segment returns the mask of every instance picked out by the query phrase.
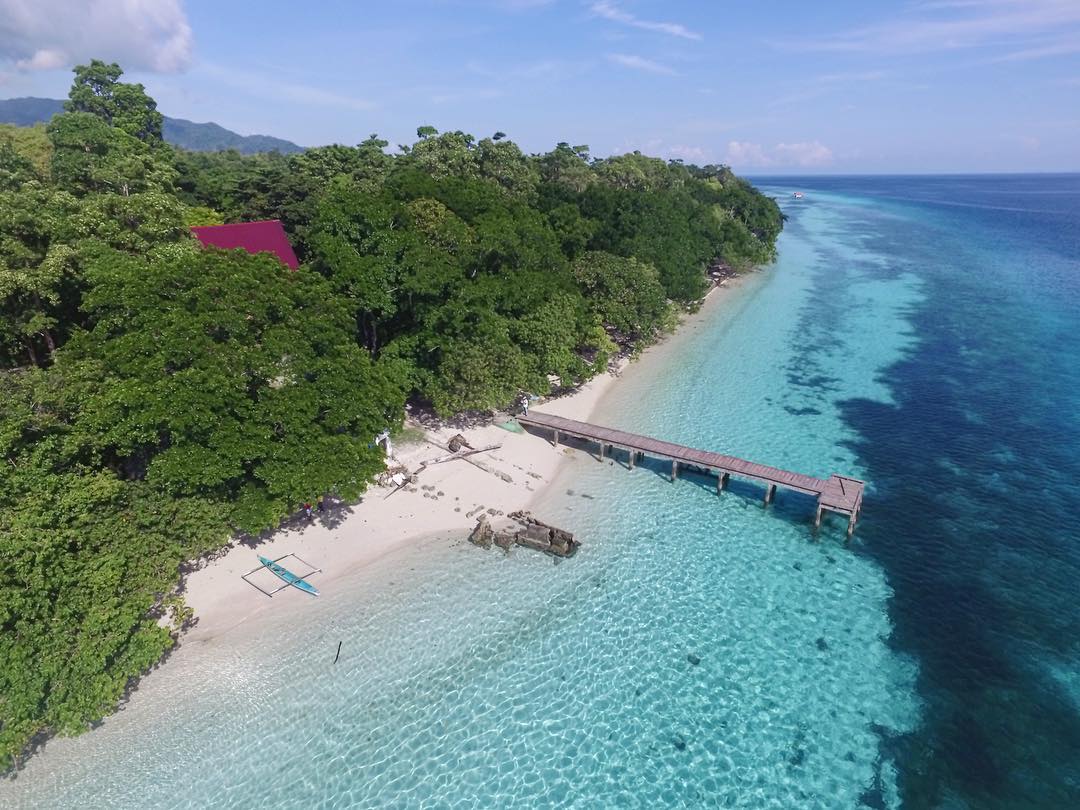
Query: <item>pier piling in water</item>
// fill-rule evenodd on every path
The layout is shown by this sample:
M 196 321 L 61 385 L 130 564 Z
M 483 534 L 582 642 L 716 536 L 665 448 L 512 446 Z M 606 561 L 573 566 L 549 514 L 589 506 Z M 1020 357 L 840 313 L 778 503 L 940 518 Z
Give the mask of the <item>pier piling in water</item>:
M 817 500 L 814 527 L 820 527 L 823 512 L 831 511 L 848 517 L 847 536 L 853 535 L 861 510 L 864 484 L 861 480 L 835 474 L 825 480 L 717 453 L 692 448 L 639 435 L 543 413 L 533 413 L 517 417 L 522 426 L 552 430 L 554 446 L 558 446 L 560 433 L 600 444 L 600 460 L 604 458 L 605 446 L 629 452 L 629 468 L 634 469 L 635 457 L 648 455 L 671 461 L 671 481 L 677 480 L 680 463 L 717 474 L 717 492 L 724 491 L 732 475 L 765 484 L 764 504 L 768 505 L 773 501 L 778 487 L 815 496 Z

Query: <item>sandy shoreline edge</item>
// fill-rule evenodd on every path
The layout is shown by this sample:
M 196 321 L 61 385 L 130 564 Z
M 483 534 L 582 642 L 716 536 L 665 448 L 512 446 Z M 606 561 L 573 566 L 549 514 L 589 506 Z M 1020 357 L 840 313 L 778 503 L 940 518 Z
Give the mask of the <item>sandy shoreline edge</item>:
M 481 428 L 424 430 L 425 436 L 442 445 L 460 431 L 474 449 L 501 444 L 500 448 L 473 456 L 486 470 L 460 459 L 430 466 L 418 475 L 417 485 L 398 490 L 373 484 L 360 500 L 312 522 L 281 529 L 256 547 L 236 543 L 225 553 L 187 576 L 184 585 L 185 601 L 194 611 L 198 622 L 180 637 L 180 647 L 190 643 L 208 643 L 283 611 L 303 610 L 314 598 L 290 587 L 269 598 L 240 577 L 259 565 L 257 554 L 272 558 L 293 553 L 323 570 L 310 581 L 326 593 L 336 581 L 399 550 L 445 536 L 447 540 L 464 536 L 473 528 L 480 512 L 492 510 L 499 515 L 530 508 L 562 472 L 576 451 L 527 433 L 514 433 L 492 425 Z M 536 410 L 588 422 L 604 397 L 616 385 L 619 375 L 605 372 L 570 394 L 535 405 Z M 640 373 L 660 347 L 688 332 L 688 326 L 709 316 L 743 284 L 737 279 L 712 289 L 697 312 L 684 316 L 675 332 L 645 351 L 631 365 Z M 396 461 L 412 470 L 448 453 L 434 444 L 422 441 L 394 447 Z M 259 571 L 255 581 L 267 588 L 282 584 L 271 573 Z

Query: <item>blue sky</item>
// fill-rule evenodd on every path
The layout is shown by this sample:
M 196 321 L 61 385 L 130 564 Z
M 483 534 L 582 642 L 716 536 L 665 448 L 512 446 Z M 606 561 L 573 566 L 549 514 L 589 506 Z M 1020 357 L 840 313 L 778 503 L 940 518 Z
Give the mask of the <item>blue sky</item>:
M 303 144 L 356 143 L 374 131 L 395 144 L 413 141 L 418 124 L 488 135 L 502 129 L 528 151 L 544 151 L 559 141 L 589 145 L 596 156 L 631 150 L 694 162 L 725 162 L 746 173 L 1080 171 L 1080 0 L 923 0 L 912 2 L 690 2 L 647 0 L 399 0 L 395 3 L 263 1 L 255 4 L 198 0 L 0 0 L 0 97 L 67 94 L 71 64 L 96 56 L 122 63 L 130 79 L 143 82 L 166 114 L 198 121 L 212 120 L 239 132 L 273 134 Z

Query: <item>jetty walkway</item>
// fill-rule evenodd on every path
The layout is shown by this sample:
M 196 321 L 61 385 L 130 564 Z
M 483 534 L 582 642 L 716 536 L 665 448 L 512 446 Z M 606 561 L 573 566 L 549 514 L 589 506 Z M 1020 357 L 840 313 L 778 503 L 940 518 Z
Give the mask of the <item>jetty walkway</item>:
M 534 412 L 527 415 L 518 415 L 520 425 L 552 431 L 554 444 L 558 446 L 560 434 L 600 444 L 599 455 L 603 460 L 606 447 L 618 448 L 629 452 L 629 467 L 633 468 L 636 458 L 644 455 L 670 460 L 672 464 L 672 481 L 677 477 L 680 464 L 704 470 L 716 475 L 718 492 L 724 490 L 731 475 L 765 484 L 764 503 L 771 503 L 778 486 L 813 496 L 818 500 L 814 526 L 819 528 L 824 510 L 848 517 L 847 535 L 853 534 L 861 510 L 864 481 L 834 474 L 825 480 L 713 452 L 688 447 L 648 437 L 543 413 Z

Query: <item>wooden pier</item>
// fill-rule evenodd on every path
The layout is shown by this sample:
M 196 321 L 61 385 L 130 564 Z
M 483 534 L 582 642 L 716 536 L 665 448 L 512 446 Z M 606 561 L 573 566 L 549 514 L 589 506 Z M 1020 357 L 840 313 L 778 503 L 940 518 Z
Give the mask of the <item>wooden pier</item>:
M 607 447 L 619 448 L 629 453 L 629 465 L 632 470 L 638 457 L 646 455 L 672 461 L 672 481 L 677 477 L 680 464 L 707 471 L 717 476 L 717 490 L 722 492 L 731 476 L 759 482 L 765 485 L 764 503 L 770 504 L 778 486 L 813 496 L 817 499 L 814 527 L 819 528 L 824 510 L 848 517 L 848 537 L 853 533 L 861 510 L 864 481 L 834 474 L 827 479 L 821 479 L 713 452 L 701 450 L 626 432 L 543 413 L 533 413 L 516 417 L 521 425 L 553 431 L 553 443 L 558 446 L 560 435 L 567 435 L 599 444 L 599 456 L 602 461 Z

